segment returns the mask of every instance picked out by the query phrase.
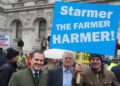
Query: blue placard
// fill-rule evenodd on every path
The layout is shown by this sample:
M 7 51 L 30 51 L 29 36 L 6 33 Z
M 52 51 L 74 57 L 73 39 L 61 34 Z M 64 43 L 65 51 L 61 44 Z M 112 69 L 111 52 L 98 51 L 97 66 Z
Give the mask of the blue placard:
M 101 54 L 106 55 L 115 55 L 116 39 L 118 26 L 119 12 L 120 11 L 118 11 L 120 7 L 106 4 L 87 4 L 83 3 L 67 2 L 57 2 L 55 5 L 54 12 L 51 36 L 50 41 L 50 48 L 55 48 L 66 49 L 76 51 L 84 52 Z
M 62 2 L 64 0 L 56 0 L 56 2 Z

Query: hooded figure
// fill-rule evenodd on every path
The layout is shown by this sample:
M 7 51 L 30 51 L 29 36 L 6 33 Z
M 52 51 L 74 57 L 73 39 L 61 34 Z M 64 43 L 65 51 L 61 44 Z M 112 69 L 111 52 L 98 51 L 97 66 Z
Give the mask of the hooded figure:
M 2 67 L 1 65 L 0 72 L 0 86 L 8 86 L 8 83 L 11 76 L 15 71 L 16 73 L 16 66 L 17 68 L 16 63 L 16 57 L 19 53 L 19 52 L 12 48 L 8 48 L 7 51 L 7 56 L 6 54 L 7 60 L 7 61 Z

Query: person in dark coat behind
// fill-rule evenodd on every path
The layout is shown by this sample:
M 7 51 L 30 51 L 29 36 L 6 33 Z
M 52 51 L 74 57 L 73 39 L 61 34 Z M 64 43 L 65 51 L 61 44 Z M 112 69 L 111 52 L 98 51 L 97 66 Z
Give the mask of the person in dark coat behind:
M 16 66 L 17 68 L 16 63 L 16 57 L 19 53 L 19 52 L 12 48 L 8 48 L 7 51 L 7 56 L 6 54 L 7 60 L 7 62 L 3 65 L 0 67 L 0 86 L 8 86 L 8 83 L 11 76 L 15 71 L 16 73 Z
M 115 75 L 117 79 L 119 82 L 120 84 L 120 64 L 116 66 L 111 69 L 111 70 Z
M 0 48 L 0 68 L 6 61 L 6 55 L 4 51 L 3 52 L 3 48 Z

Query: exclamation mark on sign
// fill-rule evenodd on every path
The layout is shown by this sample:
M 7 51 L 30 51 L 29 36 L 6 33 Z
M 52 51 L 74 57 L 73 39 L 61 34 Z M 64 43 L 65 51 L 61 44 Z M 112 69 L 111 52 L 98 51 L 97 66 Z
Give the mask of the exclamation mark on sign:
M 115 35 L 114 31 L 111 31 L 111 40 L 115 40 Z

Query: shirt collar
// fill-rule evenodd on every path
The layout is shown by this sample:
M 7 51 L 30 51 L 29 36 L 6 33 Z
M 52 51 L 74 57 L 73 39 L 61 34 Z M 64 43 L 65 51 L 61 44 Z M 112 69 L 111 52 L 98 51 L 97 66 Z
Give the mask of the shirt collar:
M 63 66 L 63 72 L 71 72 L 72 73 L 73 72 L 73 68 L 67 69 Z
M 35 74 L 37 72 L 39 75 L 39 71 L 34 71 L 36 70 L 32 69 L 32 74 Z

